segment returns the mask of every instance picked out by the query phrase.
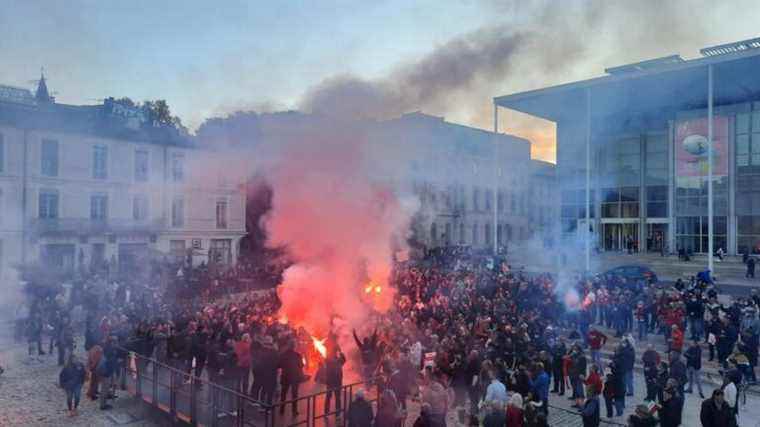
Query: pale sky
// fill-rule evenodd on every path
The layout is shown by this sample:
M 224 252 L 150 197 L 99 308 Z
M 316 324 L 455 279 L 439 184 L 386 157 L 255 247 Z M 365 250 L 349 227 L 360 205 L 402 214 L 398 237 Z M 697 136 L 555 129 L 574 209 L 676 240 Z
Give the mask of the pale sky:
M 172 109 L 192 129 L 206 118 L 242 109 L 296 109 L 306 90 L 332 76 L 349 74 L 370 80 L 383 78 L 400 66 L 412 64 L 452 38 L 497 25 L 531 29 L 526 42 L 540 41 L 557 47 L 539 59 L 527 48 L 517 56 L 509 74 L 481 79 L 431 114 L 444 115 L 447 120 L 491 129 L 491 99 L 495 96 L 601 75 L 604 68 L 673 53 L 695 58 L 700 47 L 760 36 L 760 9 L 753 0 L 716 3 L 707 1 L 554 1 L 467 0 L 293 1 L 252 1 L 138 0 L 127 2 L 84 0 L 51 1 L 33 0 L 5 0 L 0 2 L 0 83 L 32 88 L 43 65 L 50 87 L 60 102 L 91 105 L 108 96 L 167 100 Z M 553 127 L 504 112 L 500 129 L 535 140 L 534 157 L 554 160 Z

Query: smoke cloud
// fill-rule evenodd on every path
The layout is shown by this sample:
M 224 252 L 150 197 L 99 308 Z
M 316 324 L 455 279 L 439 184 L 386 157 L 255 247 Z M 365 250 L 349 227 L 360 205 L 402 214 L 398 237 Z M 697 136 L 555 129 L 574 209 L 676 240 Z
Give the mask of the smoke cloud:
M 445 107 L 455 93 L 472 87 L 477 81 L 509 73 L 513 55 L 523 38 L 522 34 L 512 32 L 505 25 L 476 31 L 451 40 L 435 49 L 428 55 L 417 62 L 401 66 L 385 78 L 372 81 L 348 75 L 329 78 L 307 92 L 301 106 L 306 111 L 343 117 L 374 118 L 387 118 L 421 108 L 438 110 Z
M 240 113 L 227 119 L 210 121 L 199 130 L 199 137 L 206 142 L 217 144 L 232 157 L 247 159 L 246 167 L 261 176 L 272 190 L 272 207 L 263 224 L 268 235 L 268 246 L 285 247 L 294 264 L 285 271 L 283 282 L 277 289 L 283 305 L 280 313 L 295 325 L 303 326 L 314 336 L 325 339 L 336 316 L 346 327 L 336 332 L 348 348 L 351 327 L 360 328 L 367 320 L 371 308 L 381 312 L 388 310 L 392 304 L 394 291 L 389 285 L 393 253 L 403 248 L 410 220 L 417 207 L 416 199 L 386 178 L 394 166 L 392 159 L 377 156 L 383 151 L 371 148 L 374 143 L 368 135 L 369 123 L 331 119 L 292 112 L 271 114 Z M 372 282 L 372 292 L 364 291 Z

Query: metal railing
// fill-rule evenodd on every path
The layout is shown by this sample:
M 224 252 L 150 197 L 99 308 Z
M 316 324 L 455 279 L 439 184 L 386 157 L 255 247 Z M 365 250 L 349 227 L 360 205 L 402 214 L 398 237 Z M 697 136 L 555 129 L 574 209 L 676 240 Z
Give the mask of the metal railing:
M 241 375 L 221 376 L 214 381 L 189 374 L 186 367 L 174 366 L 130 352 L 125 368 L 127 389 L 129 393 L 169 415 L 174 419 L 194 426 L 225 427 L 311 427 L 330 419 L 336 427 L 344 426 L 349 405 L 360 388 L 366 388 L 366 400 L 371 403 L 377 402 L 377 390 L 368 383 L 361 382 L 345 385 L 338 389 L 328 391 L 333 394 L 330 408 L 326 407 L 327 389 L 294 399 L 268 404 L 238 390 L 238 382 Z M 340 409 L 337 404 L 337 395 L 341 402 Z M 291 413 L 294 406 L 298 414 Z

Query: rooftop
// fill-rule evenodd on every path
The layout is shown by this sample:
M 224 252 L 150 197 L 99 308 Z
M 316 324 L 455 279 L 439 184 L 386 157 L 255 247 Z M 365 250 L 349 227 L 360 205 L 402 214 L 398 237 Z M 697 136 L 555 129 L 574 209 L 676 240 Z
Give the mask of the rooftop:
M 712 66 L 714 73 L 714 92 L 716 105 L 741 102 L 760 97 L 760 39 L 752 39 L 743 41 L 701 49 L 702 57 L 686 60 L 677 55 L 668 56 L 606 69 L 607 75 L 575 82 L 493 98 L 496 105 L 522 112 L 556 122 L 575 120 L 585 116 L 587 108 L 586 101 L 590 98 L 592 115 L 599 116 L 604 115 L 629 114 L 633 112 L 663 112 L 705 108 L 707 96 L 707 68 Z

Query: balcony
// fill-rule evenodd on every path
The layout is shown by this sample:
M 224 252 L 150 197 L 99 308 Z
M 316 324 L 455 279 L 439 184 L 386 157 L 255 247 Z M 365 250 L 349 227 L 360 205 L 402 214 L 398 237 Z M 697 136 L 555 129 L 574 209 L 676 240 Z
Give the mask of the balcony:
M 70 218 L 44 219 L 34 218 L 29 221 L 29 232 L 33 235 L 40 237 L 45 236 L 83 236 L 109 234 L 119 235 L 130 234 L 148 234 L 158 232 L 165 227 L 165 221 L 161 220 L 143 221 L 138 221 L 130 219 L 118 219 L 94 220 L 87 218 Z

